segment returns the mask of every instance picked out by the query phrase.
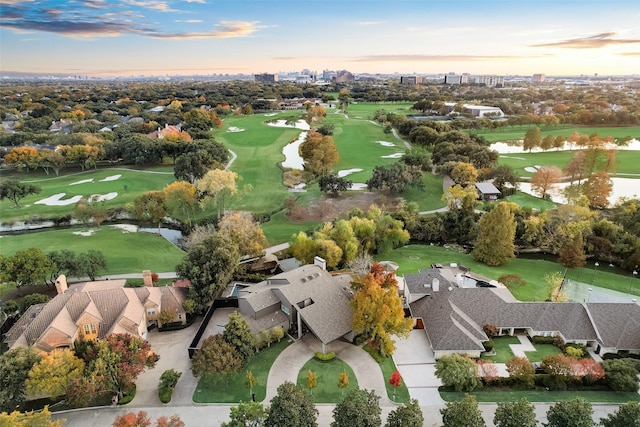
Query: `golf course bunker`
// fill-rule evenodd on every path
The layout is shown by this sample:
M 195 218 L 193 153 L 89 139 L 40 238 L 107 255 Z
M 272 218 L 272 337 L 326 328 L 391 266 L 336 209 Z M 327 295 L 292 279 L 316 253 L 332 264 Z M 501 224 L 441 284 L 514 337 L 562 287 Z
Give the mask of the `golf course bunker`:
M 109 200 L 111 200 L 118 196 L 118 192 L 109 192 L 111 193 L 103 194 L 93 194 L 88 198 L 89 202 L 99 202 Z
M 77 185 L 87 183 L 93 183 L 94 181 L 94 179 L 92 177 L 91 179 L 87 179 L 75 182 L 69 184 L 69 186 Z
M 349 190 L 362 190 L 367 189 L 367 184 L 365 183 L 353 183 Z
M 395 159 L 400 158 L 405 154 L 400 152 L 401 153 L 396 153 L 389 155 L 381 156 L 381 158 L 390 159 Z
M 233 126 L 227 129 L 227 132 L 234 133 L 238 132 L 242 132 L 246 130 L 245 129 Z
M 536 166 L 529 166 L 524 168 L 525 171 L 530 173 L 534 173 L 538 171 L 538 167 Z
M 354 168 L 352 169 L 342 170 L 338 171 L 337 176 L 343 178 L 341 177 L 345 177 L 353 173 L 359 172 L 363 170 L 364 169 L 358 168 Z
M 120 174 L 115 175 L 109 176 L 99 181 L 102 182 L 108 182 L 117 180 L 123 176 Z
M 72 234 L 81 236 L 86 237 L 92 236 L 95 231 L 95 229 L 89 229 L 91 230 L 83 231 L 77 231 L 72 233 Z
M 116 225 L 111 225 L 112 228 L 116 228 L 120 229 L 125 233 L 134 233 L 138 231 L 138 226 L 130 224 L 114 224 Z
M 287 123 L 287 120 L 283 119 L 281 119 L 274 122 L 268 122 L 267 124 L 268 126 L 277 127 L 295 128 L 308 131 L 309 129 L 310 131 L 310 126 L 306 121 L 301 119 L 296 121 L 295 124 L 291 124 Z
M 41 204 L 49 206 L 65 206 L 77 203 L 79 201 L 82 199 L 82 195 L 77 195 L 63 201 L 63 197 L 65 197 L 66 193 L 58 193 L 47 198 L 34 202 L 34 204 Z
M 374 141 L 382 146 L 391 147 L 396 145 L 392 142 L 386 141 Z
M 304 169 L 304 162 L 303 158 L 299 155 L 299 148 L 306 138 L 308 132 L 301 132 L 300 136 L 295 141 L 284 146 L 282 152 L 285 157 L 285 159 L 281 164 L 283 168 L 302 170 Z

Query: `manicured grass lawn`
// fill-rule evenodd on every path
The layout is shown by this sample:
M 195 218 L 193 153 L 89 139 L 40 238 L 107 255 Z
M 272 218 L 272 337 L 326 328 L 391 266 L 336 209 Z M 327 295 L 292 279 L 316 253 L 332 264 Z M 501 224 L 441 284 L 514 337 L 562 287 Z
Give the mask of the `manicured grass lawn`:
M 385 382 L 387 393 L 388 398 L 395 402 L 400 403 L 404 403 L 409 402 L 410 398 L 409 392 L 407 388 L 404 379 L 401 383 L 397 388 L 390 384 L 389 380 L 397 368 L 392 358 L 388 357 L 381 363 L 379 363 Z M 395 400 L 394 397 L 394 392 L 395 394 Z
M 106 208 L 123 207 L 144 192 L 152 190 L 161 190 L 168 184 L 176 180 L 171 172 L 159 171 L 154 169 L 138 170 L 119 168 L 104 168 L 106 169 L 91 170 L 58 177 L 39 174 L 21 174 L 19 180 L 29 182 L 41 187 L 41 193 L 27 196 L 21 199 L 17 208 L 8 200 L 0 202 L 0 221 L 8 223 L 18 220 L 25 220 L 37 216 L 46 218 L 61 217 L 73 212 L 75 208 L 75 203 L 64 206 L 51 206 L 34 203 L 56 194 L 64 193 L 63 200 L 69 199 L 76 195 L 80 195 L 86 198 L 94 194 L 105 194 L 116 192 L 118 196 L 101 204 Z M 100 181 L 110 177 L 114 177 L 121 174 L 119 178 L 109 181 Z M 78 182 L 90 179 L 94 181 L 83 183 Z
M 504 363 L 515 356 L 511 350 L 510 345 L 520 343 L 517 337 L 513 336 L 501 336 L 493 338 L 495 356 L 482 355 L 481 359 L 491 360 L 495 363 Z
M 544 301 L 547 297 L 547 288 L 544 282 L 544 276 L 554 272 L 564 274 L 565 270 L 559 263 L 542 259 L 517 258 L 500 267 L 490 267 L 475 261 L 471 256 L 446 247 L 425 245 L 409 245 L 396 249 L 386 255 L 377 257 L 377 260 L 390 260 L 399 264 L 398 274 L 417 273 L 419 269 L 428 269 L 432 263 L 440 263 L 446 265 L 453 262 L 464 265 L 477 273 L 496 280 L 503 274 L 518 274 L 526 281 L 526 285 L 512 288 L 511 293 L 520 301 Z M 592 265 L 567 270 L 567 277 L 572 279 L 623 292 L 640 295 L 640 285 L 628 273 L 613 267 L 602 264 L 596 271 Z
M 536 351 L 534 352 L 525 352 L 528 359 L 532 362 L 541 362 L 545 358 L 549 356 L 553 356 L 562 353 L 560 349 L 552 344 L 534 344 Z
M 589 135 L 597 132 L 601 137 L 610 136 L 617 138 L 622 138 L 628 136 L 638 138 L 640 137 L 640 126 L 630 127 L 586 127 L 571 125 L 560 125 L 551 127 L 540 126 L 541 136 L 544 137 L 548 135 L 555 136 L 561 135 L 566 137 L 575 131 L 581 134 Z M 523 139 L 530 125 L 519 125 L 517 126 L 510 126 L 500 129 L 482 129 L 478 131 L 471 132 L 481 135 L 491 142 Z
M 529 194 L 518 191 L 514 195 L 506 197 L 505 200 L 511 202 L 515 203 L 521 207 L 526 208 L 530 208 L 541 211 L 556 208 L 556 204 L 548 200 L 533 196 Z
M 512 167 L 517 176 L 524 177 L 531 177 L 533 173 L 525 170 L 526 167 L 541 166 L 556 166 L 561 169 L 565 167 L 573 156 L 575 155 L 576 151 L 555 151 L 551 150 L 546 152 L 528 153 L 501 154 L 498 160 L 499 164 L 507 165 Z M 639 172 L 638 165 L 640 161 L 640 151 L 630 150 L 619 151 L 616 157 L 616 173 L 612 176 L 629 177 L 638 177 Z
M 420 189 L 411 187 L 399 196 L 408 202 L 416 202 L 418 205 L 419 211 L 429 211 L 438 209 L 446 206 L 446 201 L 442 200 L 443 190 L 443 178 L 427 172 L 424 174 L 423 179 L 424 189 Z
M 477 390 L 467 393 L 475 396 L 478 402 L 510 402 L 517 401 L 524 398 L 531 402 L 554 402 L 570 400 L 574 399 L 578 396 L 595 403 L 625 403 L 629 401 L 640 401 L 640 394 L 631 392 L 593 391 L 557 391 L 535 390 L 499 390 L 488 388 L 487 389 Z M 465 392 L 458 392 L 440 391 L 441 396 L 446 402 L 459 401 L 465 396 Z
M 507 361 L 515 356 L 510 347 L 513 344 L 519 344 L 520 342 L 516 336 L 501 336 L 493 338 L 494 346 L 495 356 L 482 355 L 481 359 L 491 360 L 495 363 L 506 363 Z M 532 362 L 541 362 L 545 357 L 555 355 L 561 353 L 561 350 L 557 347 L 551 344 L 533 344 L 537 351 L 533 352 L 525 352 L 528 359 Z
M 205 375 L 200 378 L 193 396 L 193 401 L 197 403 L 237 403 L 241 401 L 251 401 L 251 396 L 250 391 L 246 385 L 246 371 L 251 370 L 256 380 L 256 385 L 254 389 L 256 400 L 260 402 L 264 400 L 266 396 L 266 385 L 269 371 L 277 356 L 292 342 L 286 339 L 254 355 L 246 366 L 240 372 L 223 375 Z
M 300 231 L 304 231 L 308 234 L 311 234 L 320 224 L 320 222 L 309 222 L 299 223 L 293 222 L 282 212 L 272 215 L 270 220 L 262 225 L 262 229 L 270 245 L 275 245 L 288 242 L 291 240 L 292 235 L 296 234 Z
M 150 270 L 156 272 L 168 272 L 175 271 L 175 266 L 183 260 L 184 252 L 164 238 L 153 233 L 131 233 L 108 225 L 104 225 L 99 228 L 72 228 L 33 232 L 15 235 L 7 235 L 0 237 L 0 243 L 3 255 L 8 256 L 12 255 L 19 250 L 34 247 L 40 248 L 44 253 L 66 249 L 79 253 L 85 252 L 89 250 L 100 250 L 107 260 L 107 268 L 101 275 L 132 273 L 140 273 L 144 270 Z M 73 233 L 92 230 L 94 232 L 89 236 L 78 235 Z
M 377 103 L 367 102 L 356 102 L 349 105 L 347 110 L 349 117 L 356 119 L 358 118 L 372 120 L 376 111 L 383 110 L 389 113 L 393 112 L 394 113 L 407 115 L 408 114 L 417 114 L 417 110 L 411 110 L 411 107 L 415 102 L 381 102 Z
M 307 386 L 307 374 L 309 370 L 313 371 L 317 376 L 317 387 L 312 391 L 313 401 L 316 403 L 337 403 L 341 401 L 345 393 L 349 390 L 358 388 L 358 384 L 357 379 L 350 366 L 340 359 L 334 359 L 330 361 L 320 361 L 315 358 L 310 358 L 301 369 L 298 374 L 297 385 L 305 390 L 310 391 Z M 341 389 L 337 386 L 339 375 L 344 371 L 347 373 L 349 381 L 348 385 L 345 389 Z

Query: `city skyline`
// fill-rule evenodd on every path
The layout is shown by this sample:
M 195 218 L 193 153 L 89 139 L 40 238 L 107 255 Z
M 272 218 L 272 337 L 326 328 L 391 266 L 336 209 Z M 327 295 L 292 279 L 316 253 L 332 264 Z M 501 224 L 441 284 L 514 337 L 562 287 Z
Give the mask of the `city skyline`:
M 345 69 L 355 73 L 412 74 L 458 73 L 468 72 L 474 74 L 620 75 L 637 74 L 640 68 L 640 7 L 638 1 L 614 0 L 605 3 L 591 0 L 531 1 L 402 0 L 398 1 L 330 0 L 293 1 L 201 0 L 0 0 L 0 69 L 4 72 L 81 75 L 100 77 L 147 75 L 230 74 L 275 73 L 284 70 L 302 70 Z

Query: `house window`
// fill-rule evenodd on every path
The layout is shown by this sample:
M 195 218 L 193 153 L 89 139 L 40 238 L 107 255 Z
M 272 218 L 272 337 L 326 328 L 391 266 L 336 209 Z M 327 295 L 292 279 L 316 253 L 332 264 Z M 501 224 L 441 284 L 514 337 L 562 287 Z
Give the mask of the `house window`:
M 96 325 L 94 324 L 86 324 L 83 326 L 84 330 L 84 334 L 87 335 L 95 335 L 97 332 Z
M 147 310 L 147 314 L 150 315 L 155 315 L 156 313 L 156 312 L 155 308 L 148 308 Z

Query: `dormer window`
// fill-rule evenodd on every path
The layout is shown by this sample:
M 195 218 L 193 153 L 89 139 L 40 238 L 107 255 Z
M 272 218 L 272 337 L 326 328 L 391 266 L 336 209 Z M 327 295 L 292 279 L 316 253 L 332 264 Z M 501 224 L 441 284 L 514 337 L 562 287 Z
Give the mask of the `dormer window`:
M 85 324 L 83 327 L 85 336 L 86 335 L 94 335 L 97 333 L 97 329 L 95 324 Z

